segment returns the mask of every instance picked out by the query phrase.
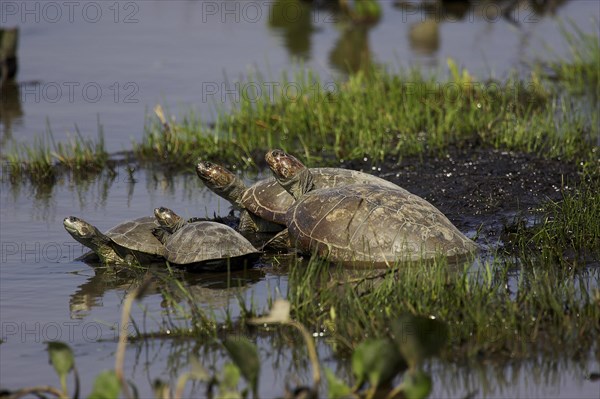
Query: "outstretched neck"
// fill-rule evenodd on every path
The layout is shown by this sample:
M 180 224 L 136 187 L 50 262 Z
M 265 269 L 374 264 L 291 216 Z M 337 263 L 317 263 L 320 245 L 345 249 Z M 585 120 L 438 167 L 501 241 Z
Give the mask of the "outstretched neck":
M 305 194 L 313 189 L 314 185 L 314 180 L 312 174 L 308 168 L 305 168 L 300 171 L 292 178 L 287 181 L 280 181 L 280 184 L 297 200 Z
M 78 241 L 85 246 L 89 248 L 93 251 L 100 257 L 103 262 L 114 262 L 118 261 L 119 257 L 114 250 L 112 246 L 112 240 L 107 236 L 95 228 L 95 233 L 93 237 L 84 239 L 85 238 L 73 237 Z
M 103 233 L 101 232 L 96 228 L 93 229 L 95 229 L 93 237 L 88 240 L 88 246 L 95 251 L 96 251 L 102 248 L 110 245 L 111 239 Z
M 241 201 L 244 194 L 247 188 L 243 181 L 239 177 L 235 177 L 229 185 L 216 191 L 220 196 L 237 205 L 241 207 Z
M 179 220 L 171 226 L 168 227 L 168 231 L 171 233 L 174 233 L 180 229 L 187 223 L 183 218 L 179 218 Z
M 162 244 L 166 244 L 170 236 L 187 224 L 187 222 L 182 218 L 178 217 L 177 221 L 170 224 L 161 223 L 159 222 L 159 226 L 153 229 L 152 233 Z

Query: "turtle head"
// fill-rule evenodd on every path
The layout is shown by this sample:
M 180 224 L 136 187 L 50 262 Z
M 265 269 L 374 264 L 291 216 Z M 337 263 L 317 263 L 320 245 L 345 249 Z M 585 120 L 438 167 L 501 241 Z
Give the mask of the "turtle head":
M 171 209 L 164 207 L 154 208 L 154 214 L 156 219 L 160 226 L 166 229 L 171 232 L 173 232 L 184 223 L 183 219 L 173 211 Z
M 313 180 L 309 169 L 295 157 L 279 149 L 269 151 L 266 155 L 265 159 L 277 180 L 293 197 L 297 199 L 313 188 Z
M 67 232 L 72 235 L 75 239 L 80 240 L 89 240 L 94 238 L 98 236 L 99 232 L 95 227 L 83 220 L 73 216 L 69 216 L 63 220 L 63 224 Z
M 196 167 L 196 172 L 198 176 L 211 191 L 233 203 L 239 204 L 243 195 L 246 190 L 246 186 L 240 178 L 228 169 L 218 164 L 207 161 L 200 161 Z
M 271 150 L 266 154 L 265 159 L 267 163 L 275 175 L 277 179 L 286 180 L 292 179 L 300 173 L 304 169 L 306 169 L 305 165 L 293 156 L 279 149 Z
M 111 239 L 100 231 L 95 227 L 87 222 L 79 218 L 70 215 L 63 220 L 63 224 L 67 232 L 77 241 L 83 245 L 91 249 L 99 255 L 102 260 L 107 261 L 115 261 L 118 257 L 111 247 Z

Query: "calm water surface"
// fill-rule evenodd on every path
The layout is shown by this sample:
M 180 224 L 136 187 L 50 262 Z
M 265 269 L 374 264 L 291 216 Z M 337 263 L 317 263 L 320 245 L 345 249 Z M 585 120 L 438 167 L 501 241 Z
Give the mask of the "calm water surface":
M 231 103 L 226 82 L 234 82 L 250 71 L 258 70 L 277 80 L 281 71 L 290 71 L 298 58 L 328 79 L 351 71 L 360 57 L 402 68 L 419 64 L 428 69 L 444 68 L 446 57 L 453 57 L 477 76 L 505 77 L 513 67 L 525 72 L 527 62 L 548 56 L 543 43 L 551 44 L 559 55 L 567 52 L 558 30 L 558 19 L 572 18 L 581 29 L 591 31 L 593 18 L 600 15 L 597 1 L 556 2 L 556 8 L 537 14 L 524 2 L 512 21 L 492 16 L 485 18 L 474 8 L 461 17 L 445 17 L 440 23 L 422 22 L 425 11 L 395 8 L 391 2 L 383 1 L 383 19 L 370 28 L 350 29 L 337 21 L 331 9 L 302 9 L 285 21 L 269 18 L 270 2 L 226 2 L 235 12 L 227 15 L 224 2 L 180 1 L 152 1 L 118 2 L 81 2 L 71 22 L 66 8 L 60 18 L 37 2 L 27 2 L 35 14 L 21 15 L 24 2 L 2 2 L 16 5 L 17 14 L 1 15 L 1 26 L 21 26 L 19 85 L 8 98 L 3 94 L 0 122 L 2 153 L 15 141 L 28 142 L 44 134 L 48 120 L 57 141 L 74 134 L 76 124 L 84 137 L 96 137 L 98 119 L 103 126 L 108 150 L 113 151 L 130 148 L 131 139 L 141 138 L 147 111 L 157 103 L 167 104 L 175 115 L 194 107 L 208 121 L 215 104 Z M 125 292 L 140 279 L 95 268 L 74 260 L 83 251 L 62 228 L 62 219 L 68 215 L 82 216 L 103 230 L 129 218 L 148 215 L 154 207 L 167 205 L 185 216 L 226 215 L 230 206 L 205 190 L 194 175 L 168 177 L 159 172 L 139 170 L 132 177 L 121 170 L 113 180 L 101 178 L 75 183 L 66 178 L 50 189 L 8 185 L 4 172 L 0 188 L 0 282 L 1 354 L 0 385 L 9 388 L 59 383 L 47 361 L 44 340 L 61 339 L 73 347 L 86 395 L 97 372 L 114 367 L 115 330 Z M 599 370 L 598 361 L 585 360 L 580 364 L 560 363 L 558 372 L 540 371 L 533 365 L 521 365 L 517 371 L 467 368 L 454 369 L 433 365 L 435 396 L 458 397 L 474 391 L 486 396 L 561 397 L 598 397 L 598 384 L 584 379 L 585 372 Z M 266 267 L 233 276 L 183 275 L 201 304 L 223 318 L 227 308 L 234 316 L 238 310 L 237 294 L 265 309 L 268 297 L 287 292 L 287 278 Z M 187 352 L 199 350 L 196 342 L 153 339 L 129 346 L 125 367 L 145 398 L 154 378 L 174 378 L 185 368 Z M 258 338 L 263 367 L 260 397 L 279 396 L 293 355 L 288 351 L 274 352 L 268 338 Z M 157 331 L 168 310 L 158 287 L 142 300 L 142 306 L 134 309 L 135 318 L 148 332 Z M 324 343 L 319 346 L 321 357 L 333 370 L 337 367 Z M 413 35 L 420 27 L 435 34 L 420 40 Z M 220 366 L 224 358 L 214 353 L 205 357 Z M 102 14 L 95 23 L 95 14 L 82 14 L 83 7 L 90 13 L 99 8 Z M 259 17 L 248 6 L 259 4 Z M 308 382 L 311 376 L 300 374 L 300 381 Z
M 108 150 L 115 151 L 130 148 L 132 138 L 140 139 L 147 114 L 158 103 L 165 104 L 175 116 L 194 108 L 206 122 L 214 118 L 214 105 L 231 105 L 238 101 L 234 94 L 235 83 L 252 71 L 262 72 L 268 81 L 277 82 L 282 71 L 291 71 L 299 61 L 322 75 L 325 82 L 358 68 L 361 60 L 399 68 L 418 66 L 425 70 L 445 70 L 447 57 L 452 57 L 473 74 L 483 79 L 493 76 L 503 79 L 513 70 L 527 72 L 526 65 L 536 59 L 549 57 L 548 46 L 559 56 L 569 53 L 559 29 L 559 22 L 570 20 L 586 32 L 593 31 L 600 14 L 596 0 L 549 0 L 546 6 L 534 7 L 539 1 L 497 2 L 472 1 L 473 7 L 448 7 L 431 10 L 417 8 L 420 2 L 408 0 L 409 8 L 398 8 L 393 1 L 382 0 L 382 19 L 376 24 L 357 27 L 341 22 L 338 14 L 329 8 L 316 8 L 293 0 L 257 2 L 213 1 L 148 1 L 124 2 L 81 1 L 71 10 L 60 2 L 50 2 L 54 6 L 44 6 L 44 2 L 7 1 L 0 26 L 21 26 L 18 87 L 3 93 L 2 115 L 0 122 L 2 151 L 10 147 L 13 140 L 31 142 L 35 136 L 43 136 L 49 124 L 56 140 L 64 140 L 74 135 L 76 125 L 85 137 L 96 138 L 99 122 L 103 126 Z M 273 12 L 275 5 L 280 5 L 281 13 Z
M 222 215 L 228 214 L 228 205 L 202 187 L 194 175 L 167 177 L 159 172 L 142 170 L 134 173 L 133 182 L 127 173 L 118 173 L 114 180 L 100 178 L 77 184 L 66 179 L 45 193 L 28 186 L 12 187 L 3 182 L 1 195 L 2 207 L 0 231 L 2 243 L 0 275 L 0 306 L 2 343 L 0 347 L 0 383 L 7 388 L 49 384 L 58 385 L 58 380 L 47 361 L 44 341 L 57 339 L 67 342 L 73 347 L 85 394 L 99 370 L 113 368 L 117 333 L 114 328 L 119 322 L 122 302 L 127 291 L 141 282 L 144 273 L 115 273 L 103 268 L 94 268 L 73 259 L 85 251 L 62 228 L 62 218 L 68 214 L 82 216 L 104 230 L 126 219 L 150 214 L 152 208 L 166 204 L 186 216 L 213 214 L 213 210 Z M 546 362 L 536 365 L 516 364 L 514 368 L 498 369 L 477 364 L 466 367 L 433 365 L 432 371 L 435 381 L 434 397 L 462 397 L 471 392 L 487 397 L 510 396 L 533 397 L 597 397 L 598 385 L 585 379 L 585 373 L 599 369 L 598 361 L 590 358 L 577 363 L 559 361 L 558 366 Z M 287 277 L 264 265 L 254 270 L 234 273 L 228 278 L 226 274 L 184 274 L 179 278 L 190 287 L 197 303 L 207 311 L 213 311 L 219 320 L 224 320 L 227 312 L 234 316 L 239 313 L 238 296 L 261 309 L 266 309 L 268 298 L 287 291 Z M 127 377 L 135 382 L 144 397 L 151 395 L 151 383 L 156 378 L 173 381 L 186 369 L 188 352 L 198 353 L 207 366 L 221 367 L 226 358 L 223 353 L 202 347 L 202 342 L 156 338 L 145 340 L 129 345 L 126 357 Z M 278 396 L 290 375 L 298 379 L 294 383 L 310 383 L 309 367 L 299 371 L 292 367 L 293 359 L 304 359 L 304 355 L 276 349 L 267 334 L 257 339 L 262 361 L 261 398 Z M 133 311 L 134 318 L 142 331 L 150 333 L 165 329 L 165 321 L 169 316 L 177 321 L 177 314 L 165 304 L 165 292 L 176 295 L 177 290 L 167 284 L 157 284 Z M 319 354 L 324 364 L 343 375 L 349 371 L 340 369 L 324 341 L 319 343 Z M 152 268 L 153 275 L 160 275 L 164 270 Z

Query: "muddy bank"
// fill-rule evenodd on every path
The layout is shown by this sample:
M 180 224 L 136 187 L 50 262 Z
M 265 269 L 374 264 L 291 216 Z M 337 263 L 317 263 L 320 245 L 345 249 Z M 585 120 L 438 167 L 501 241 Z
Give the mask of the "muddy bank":
M 515 214 L 531 215 L 540 204 L 548 200 L 560 200 L 562 191 L 570 190 L 581 181 L 581 177 L 577 166 L 557 159 L 543 159 L 531 154 L 519 153 L 496 149 L 469 146 L 447 149 L 443 155 L 386 159 L 384 163 L 375 165 L 368 159 L 342 163 L 343 167 L 367 171 L 389 180 L 424 198 L 440 209 L 460 230 L 472 236 L 478 230 L 477 242 L 495 245 L 505 224 L 513 221 Z

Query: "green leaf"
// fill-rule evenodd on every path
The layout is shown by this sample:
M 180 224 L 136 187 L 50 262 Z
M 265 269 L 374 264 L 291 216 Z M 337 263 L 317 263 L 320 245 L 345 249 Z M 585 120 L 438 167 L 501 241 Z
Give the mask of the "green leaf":
M 351 396 L 352 391 L 351 388 L 338 378 L 328 367 L 324 371 L 328 386 L 328 393 L 327 397 L 331 399 L 339 399 Z
M 420 316 L 405 314 L 393 323 L 392 328 L 394 335 L 394 339 L 401 353 L 411 366 L 419 365 L 424 359 L 439 354 L 448 339 L 448 331 L 446 323 L 438 320 Z
M 92 391 L 88 397 L 88 399 L 110 399 L 118 397 L 118 395 L 121 389 L 121 385 L 114 371 L 115 370 L 106 370 L 98 374 L 96 377 Z
M 231 358 L 241 373 L 252 389 L 253 393 L 258 392 L 258 381 L 260 370 L 260 361 L 257 350 L 255 345 L 246 338 L 239 336 L 228 336 L 223 343 Z
M 430 376 L 424 372 L 420 370 L 413 373 L 409 372 L 405 373 L 404 380 L 402 384 L 402 391 L 407 399 L 423 399 L 427 397 L 430 393 L 432 388 L 432 382 Z
M 363 342 L 356 348 L 352 356 L 352 367 L 354 374 L 357 379 L 358 386 L 362 385 L 366 380 L 370 383 L 371 387 L 378 387 L 390 382 L 399 372 L 406 368 L 406 364 L 397 349 L 395 344 L 387 339 L 371 339 Z
M 239 368 L 234 364 L 230 363 L 226 363 L 223 367 L 222 373 L 222 377 L 219 382 L 219 392 L 216 398 L 227 399 L 236 399 L 241 398 L 241 394 L 237 390 L 238 384 L 241 376 Z
M 62 391 L 66 394 L 66 381 L 68 373 L 74 368 L 74 356 L 71 348 L 66 343 L 58 341 L 53 341 L 51 342 L 47 342 L 47 348 L 49 355 L 49 361 L 53 366 L 60 379 Z

